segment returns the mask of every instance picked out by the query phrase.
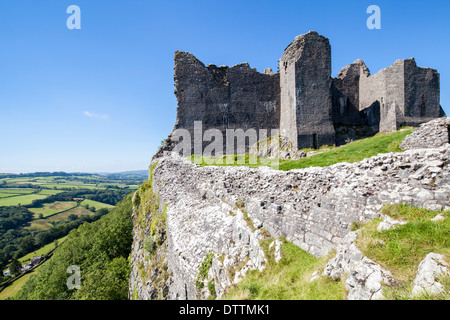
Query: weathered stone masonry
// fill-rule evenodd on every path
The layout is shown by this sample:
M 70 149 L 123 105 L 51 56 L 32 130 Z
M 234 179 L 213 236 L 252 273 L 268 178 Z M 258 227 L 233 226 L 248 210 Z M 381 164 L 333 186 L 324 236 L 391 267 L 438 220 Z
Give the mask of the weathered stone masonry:
M 202 131 L 213 128 L 223 132 L 227 129 L 278 129 L 281 135 L 289 139 L 294 147 L 299 149 L 324 145 L 343 144 L 342 126 L 366 127 L 365 134 L 395 130 L 402 126 L 410 125 L 417 126 L 432 119 L 445 115 L 439 103 L 439 74 L 435 69 L 417 67 L 414 59 L 398 60 L 391 66 L 371 76 L 369 70 L 362 60 L 358 60 L 342 69 L 336 78 L 331 78 L 331 49 L 329 40 L 313 31 L 295 37 L 293 42 L 286 48 L 279 61 L 279 71 L 275 74 L 268 68 L 262 74 L 251 68 L 247 62 L 230 67 L 210 65 L 206 66 L 190 53 L 176 51 L 175 56 L 175 92 L 178 102 L 176 123 L 174 129 L 188 129 L 192 136 L 194 132 L 194 121 L 202 121 Z M 172 150 L 174 145 L 170 135 L 163 149 Z
M 245 263 L 245 269 L 264 269 L 265 259 L 258 241 L 261 237 L 260 228 L 266 229 L 273 238 L 283 237 L 316 256 L 324 255 L 339 244 L 349 232 L 353 222 L 363 222 L 379 216 L 381 207 L 388 203 L 404 203 L 423 208 L 438 210 L 450 210 L 450 144 L 444 139 L 430 149 L 414 149 L 399 153 L 381 154 L 354 164 L 342 163 L 323 168 L 315 167 L 284 172 L 262 167 L 255 169 L 244 167 L 200 167 L 186 159 L 173 153 L 166 153 L 154 160 L 153 187 L 160 200 L 167 207 L 167 238 L 165 260 L 170 276 L 166 295 L 167 299 L 204 299 L 208 295 L 206 287 L 201 290 L 195 285 L 200 265 L 208 253 L 214 254 L 211 269 L 208 274 L 208 281 L 213 281 L 219 297 L 239 277 L 230 275 L 229 270 Z M 138 298 L 146 298 L 145 292 L 154 292 L 154 285 L 151 281 L 144 283 L 139 282 L 136 259 L 146 259 L 138 245 L 141 240 L 135 239 L 132 257 L 133 267 L 131 283 L 141 283 Z M 417 130 L 428 131 L 432 125 L 436 136 L 448 136 L 447 121 L 444 126 L 435 121 Z M 258 230 L 250 230 L 243 218 L 243 212 L 235 205 L 240 202 Z

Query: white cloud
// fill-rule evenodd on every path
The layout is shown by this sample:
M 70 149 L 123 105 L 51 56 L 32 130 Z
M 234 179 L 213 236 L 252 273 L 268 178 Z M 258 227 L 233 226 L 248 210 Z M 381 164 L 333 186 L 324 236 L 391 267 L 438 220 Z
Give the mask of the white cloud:
M 88 111 L 84 111 L 83 114 L 88 117 L 90 118 L 103 119 L 108 119 L 108 115 L 100 114 L 98 114 L 92 113 Z

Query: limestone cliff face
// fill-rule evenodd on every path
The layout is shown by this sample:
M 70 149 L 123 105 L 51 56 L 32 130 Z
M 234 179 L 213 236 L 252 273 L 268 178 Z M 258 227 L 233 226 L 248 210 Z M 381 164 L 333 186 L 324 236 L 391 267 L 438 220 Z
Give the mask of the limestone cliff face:
M 450 210 L 450 145 L 448 139 L 439 146 L 427 149 L 413 149 L 400 153 L 382 154 L 353 164 L 342 163 L 323 168 L 314 167 L 283 172 L 264 167 L 253 169 L 245 167 L 200 167 L 188 160 L 173 153 L 163 152 L 161 157 L 154 159 L 151 168 L 151 179 L 135 195 L 133 200 L 134 240 L 131 258 L 132 270 L 130 277 L 130 298 L 141 299 L 204 299 L 210 297 L 221 297 L 228 287 L 250 269 L 263 269 L 266 261 L 259 242 L 268 234 L 273 238 L 283 237 L 315 256 L 323 256 L 342 242 L 344 238 L 350 231 L 352 222 L 365 221 L 379 216 L 381 207 L 388 203 L 403 203 L 435 210 Z

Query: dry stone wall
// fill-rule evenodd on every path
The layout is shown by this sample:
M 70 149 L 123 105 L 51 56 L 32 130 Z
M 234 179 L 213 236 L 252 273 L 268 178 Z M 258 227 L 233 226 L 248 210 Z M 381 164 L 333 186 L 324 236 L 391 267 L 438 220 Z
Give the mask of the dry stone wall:
M 249 216 L 257 225 L 265 228 L 275 237 L 284 236 L 290 241 L 317 256 L 323 255 L 338 244 L 350 229 L 353 222 L 369 219 L 378 216 L 382 204 L 402 202 L 420 207 L 437 210 L 450 209 L 450 174 L 448 167 L 450 160 L 450 149 L 448 144 L 440 148 L 411 150 L 401 153 L 389 153 L 370 158 L 354 164 L 342 163 L 323 168 L 314 167 L 305 169 L 282 172 L 263 167 L 258 169 L 253 169 L 242 167 L 199 167 L 187 160 L 180 157 L 165 157 L 160 160 L 155 170 L 155 181 L 164 180 L 164 184 L 158 188 L 163 197 L 174 197 L 164 189 L 177 181 L 177 186 L 172 185 L 171 190 L 178 190 L 177 194 L 192 194 L 201 199 L 202 195 L 206 194 L 205 206 L 212 198 L 231 205 L 242 200 Z M 183 206 L 184 210 L 189 211 L 189 206 Z M 167 201 L 169 208 L 172 201 Z M 183 177 L 176 179 L 177 174 Z
M 400 146 L 401 149 L 406 150 L 421 148 L 434 148 L 442 146 L 446 144 L 450 143 L 450 118 L 446 117 L 442 117 L 428 122 L 421 125 L 418 129 L 414 130 L 412 134 L 408 135 L 402 142 Z
M 292 170 L 285 172 L 263 167 L 255 169 L 244 167 L 201 167 L 172 152 L 162 152 L 160 157 L 152 161 L 152 175 L 153 189 L 166 213 L 165 245 L 160 259 L 164 261 L 169 277 L 164 283 L 168 285 L 162 289 L 166 299 L 204 299 L 211 295 L 209 283 L 214 284 L 216 296 L 220 297 L 232 283 L 239 281 L 248 269 L 264 269 L 266 261 L 259 243 L 264 229 L 274 238 L 283 237 L 315 256 L 322 256 L 338 246 L 349 233 L 353 222 L 364 222 L 380 215 L 381 206 L 388 203 L 403 203 L 434 210 L 450 210 L 450 144 L 445 143 L 438 147 L 425 149 L 414 149 L 399 153 L 381 154 L 356 163 L 341 163 L 322 168 L 318 167 Z M 134 290 L 141 292 L 155 292 L 155 278 L 150 281 L 135 281 Z M 139 279 L 139 273 L 136 267 L 145 257 L 137 245 L 132 254 L 134 277 Z M 207 257 L 211 258 L 207 274 L 200 278 L 202 265 Z M 139 297 L 152 296 L 139 293 Z

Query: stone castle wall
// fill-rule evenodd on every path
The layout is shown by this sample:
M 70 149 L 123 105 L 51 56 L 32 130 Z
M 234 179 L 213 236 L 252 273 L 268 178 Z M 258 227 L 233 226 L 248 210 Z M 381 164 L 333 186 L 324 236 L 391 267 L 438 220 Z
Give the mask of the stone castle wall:
M 402 126 L 417 126 L 432 119 L 443 116 L 439 102 L 440 91 L 439 86 L 439 74 L 435 69 L 417 67 L 414 59 L 407 59 L 405 60 L 398 60 L 392 65 L 371 76 L 360 77 L 359 84 L 360 110 L 364 110 L 371 107 L 375 104 L 379 104 L 380 114 L 379 131 L 385 132 L 386 131 L 396 130 Z
M 260 73 L 253 69 L 246 63 L 239 64 L 231 67 L 210 65 L 206 66 L 191 54 L 177 51 L 175 55 L 175 94 L 178 100 L 177 119 L 174 129 L 186 129 L 190 132 L 193 140 L 194 134 L 194 121 L 202 121 L 202 133 L 209 129 L 219 129 L 224 135 L 227 129 L 279 129 L 280 104 L 279 81 L 279 74 L 268 73 Z
M 405 110 L 404 114 L 407 119 L 405 121 L 413 124 L 426 122 L 434 118 L 440 117 L 441 108 L 439 103 L 440 99 L 439 74 L 435 69 L 417 67 L 414 59 L 409 59 L 404 61 L 405 87 Z
M 273 238 L 283 237 L 315 256 L 323 256 L 338 245 L 350 231 L 353 222 L 364 222 L 380 215 L 381 206 L 390 203 L 404 203 L 433 210 L 450 210 L 450 148 L 447 124 L 435 122 L 420 128 L 415 136 L 432 137 L 426 133 L 431 130 L 444 138 L 430 149 L 414 149 L 399 153 L 381 154 L 356 163 L 341 163 L 324 168 L 316 167 L 292 170 L 285 172 L 262 167 L 255 169 L 244 167 L 201 167 L 173 153 L 167 153 L 154 160 L 153 187 L 166 211 L 167 217 L 167 251 L 164 258 L 170 278 L 167 299 L 204 299 L 207 289 L 200 290 L 195 285 L 201 264 L 207 254 L 214 255 L 207 281 L 214 280 L 217 293 L 222 292 L 238 278 L 230 277 L 230 270 L 244 264 L 247 269 L 260 269 L 264 267 L 264 258 L 258 241 L 261 237 L 261 228 L 267 230 Z M 257 229 L 252 231 L 243 218 L 243 209 Z M 142 284 L 141 291 L 152 291 L 154 284 L 150 281 Z M 143 249 L 137 248 L 132 257 L 138 257 Z M 137 270 L 132 275 L 139 277 Z
M 280 75 L 281 109 L 282 120 L 279 125 L 283 132 L 287 134 L 293 145 L 299 149 L 306 148 L 317 148 L 322 145 L 334 145 L 335 135 L 331 111 L 332 107 L 331 94 L 331 48 L 328 39 L 312 31 L 296 38 L 285 50 L 279 62 Z
M 226 129 L 264 129 L 269 130 L 276 129 L 291 142 L 294 148 L 317 148 L 323 145 L 343 144 L 342 126 L 367 126 L 366 134 L 395 130 L 402 126 L 415 126 L 435 118 L 445 116 L 439 104 L 439 73 L 433 69 L 417 67 L 414 59 L 398 60 L 392 65 L 372 75 L 363 61 L 358 60 L 342 69 L 336 78 L 331 78 L 331 49 L 329 40 L 313 31 L 296 37 L 285 50 L 279 61 L 279 72 L 274 73 L 269 70 L 261 73 L 251 68 L 247 62 L 230 67 L 210 65 L 206 66 L 190 53 L 176 51 L 175 56 L 175 92 L 178 102 L 176 123 L 174 129 L 186 129 L 194 136 L 194 121 L 202 121 L 201 133 L 209 129 L 218 129 L 225 138 Z M 174 147 L 169 135 L 168 143 L 161 149 L 168 150 Z M 194 154 L 202 151 L 191 147 Z M 203 141 L 203 148 L 210 142 Z M 251 145 L 246 145 L 247 152 Z

